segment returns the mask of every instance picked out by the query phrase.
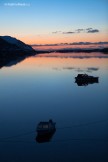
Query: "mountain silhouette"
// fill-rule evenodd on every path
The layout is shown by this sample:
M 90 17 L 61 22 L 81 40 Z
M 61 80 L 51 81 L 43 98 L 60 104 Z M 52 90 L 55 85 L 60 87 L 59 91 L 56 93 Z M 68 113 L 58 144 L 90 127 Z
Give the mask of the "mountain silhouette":
M 12 61 L 22 60 L 23 59 L 28 56 L 36 54 L 35 50 L 29 45 L 28 45 L 17 39 L 10 36 L 0 36 L 0 69 L 1 67 L 6 65 Z

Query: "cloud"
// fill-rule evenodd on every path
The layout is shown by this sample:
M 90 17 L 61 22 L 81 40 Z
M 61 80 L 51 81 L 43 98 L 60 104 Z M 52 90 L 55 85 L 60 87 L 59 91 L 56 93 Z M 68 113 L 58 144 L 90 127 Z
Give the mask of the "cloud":
M 71 31 L 56 31 L 51 33 L 55 34 L 59 34 L 57 33 L 64 34 L 72 34 L 77 33 L 75 34 L 82 33 L 96 33 L 100 31 L 98 29 L 94 29 L 90 27 L 90 28 L 83 29 L 81 28 Z
M 75 42 L 71 43 L 65 43 L 51 44 L 32 44 L 32 46 L 58 46 L 65 45 L 63 46 L 67 45 L 98 45 L 99 48 L 103 48 L 105 46 L 103 45 L 108 45 L 108 42 Z M 95 47 L 96 46 L 94 46 L 94 47 Z
M 59 34 L 57 33 L 66 34 L 72 34 L 76 32 L 71 31 L 65 31 L 67 32 L 59 31 L 54 31 L 56 32 L 52 32 L 52 34 Z
M 92 30 L 92 28 L 88 28 L 85 30 Z
M 68 32 L 62 32 L 62 34 L 74 34 L 75 32 L 70 31 Z
M 108 42 L 74 42 L 72 43 L 68 43 L 68 45 L 107 45 L 108 43 Z
M 82 73 L 89 72 L 98 71 L 100 69 L 96 67 L 89 67 L 85 68 L 75 67 L 64 67 L 61 69 L 66 70 L 74 70 L 78 72 L 84 72 Z
M 87 28 L 86 31 L 88 33 L 96 33 L 100 31 L 97 29 Z
M 84 32 L 84 29 L 76 29 L 76 31 L 77 33 Z
M 61 31 L 54 31 L 56 32 L 52 32 L 52 34 L 57 34 L 63 32 Z
M 86 33 L 96 33 L 100 31 L 97 29 L 93 29 L 91 30 L 90 30 Z

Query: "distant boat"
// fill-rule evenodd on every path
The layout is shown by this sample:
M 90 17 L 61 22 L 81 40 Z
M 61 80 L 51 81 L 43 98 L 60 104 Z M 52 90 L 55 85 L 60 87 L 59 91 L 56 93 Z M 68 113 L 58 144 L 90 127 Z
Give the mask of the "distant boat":
M 56 122 L 55 124 L 52 120 L 47 121 L 49 122 L 40 122 L 37 126 L 37 130 L 36 128 L 37 133 L 36 140 L 38 143 L 49 142 L 50 142 L 50 141 L 56 130 L 55 126 Z
M 75 76 L 75 84 L 76 82 L 78 86 L 85 86 L 89 84 L 98 83 L 99 81 L 99 77 L 90 76 L 86 74 L 78 74 L 76 78 Z
M 41 122 L 37 125 L 37 129 L 36 130 L 38 133 L 43 135 L 44 134 L 52 132 L 55 130 L 55 126 L 56 122 L 55 124 L 51 119 L 47 122 Z

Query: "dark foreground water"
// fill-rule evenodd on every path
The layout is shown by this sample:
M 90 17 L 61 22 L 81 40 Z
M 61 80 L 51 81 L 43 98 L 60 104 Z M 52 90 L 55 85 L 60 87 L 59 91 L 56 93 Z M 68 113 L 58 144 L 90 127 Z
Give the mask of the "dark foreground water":
M 49 57 L 51 54 L 49 55 L 40 55 L 28 58 L 21 62 L 13 66 L 3 67 L 0 71 L 0 162 L 73 162 L 108 162 L 108 58 L 103 58 L 99 56 L 92 55 L 92 57 L 81 57 L 73 57 L 73 54 L 60 54 Z M 36 128 L 39 121 L 48 121 L 51 117 L 56 123 L 56 131 L 50 140 L 50 142 L 39 143 L 35 140 L 37 135 Z M 75 78 L 78 73 L 87 73 L 87 74 L 99 77 L 99 83 L 90 84 L 83 86 L 78 86 L 75 82 L 74 76 Z

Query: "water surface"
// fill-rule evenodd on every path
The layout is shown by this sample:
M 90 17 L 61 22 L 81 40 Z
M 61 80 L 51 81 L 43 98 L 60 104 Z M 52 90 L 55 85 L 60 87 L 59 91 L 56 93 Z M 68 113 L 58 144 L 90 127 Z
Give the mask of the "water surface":
M 107 91 L 108 83 L 108 57 L 100 57 L 100 53 L 90 55 L 89 57 L 84 57 L 85 54 L 80 55 L 70 54 L 55 54 L 37 55 L 34 57 L 30 57 L 19 63 L 13 66 L 3 67 L 0 71 L 0 147 L 0 161 L 13 162 L 17 162 L 21 161 L 32 162 L 36 161 L 41 162 L 45 161 L 50 162 L 82 162 L 107 162 L 108 160 L 107 152 L 108 144 L 108 89 Z M 50 142 L 39 143 L 35 140 L 36 136 L 36 127 L 39 121 L 48 121 L 51 117 L 56 123 L 56 131 Z M 75 77 L 80 73 L 87 73 L 87 74 L 99 77 L 99 83 L 90 84 L 85 86 L 78 86 L 75 82 Z

